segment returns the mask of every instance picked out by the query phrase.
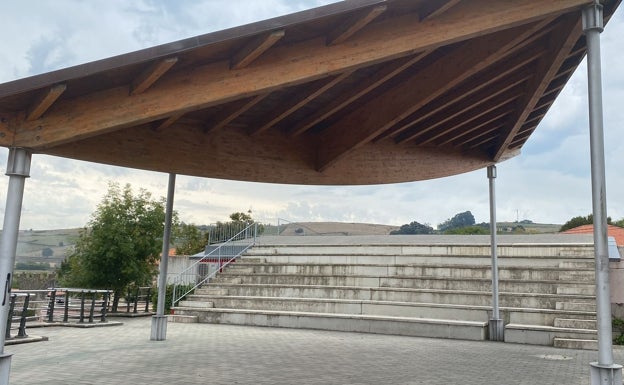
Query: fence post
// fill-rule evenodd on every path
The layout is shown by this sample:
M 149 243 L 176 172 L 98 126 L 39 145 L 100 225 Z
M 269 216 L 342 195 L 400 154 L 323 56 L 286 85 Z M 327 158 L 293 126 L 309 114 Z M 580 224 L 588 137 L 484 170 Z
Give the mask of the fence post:
M 107 289 L 103 295 L 103 300 L 101 314 L 101 322 L 106 322 L 106 316 L 108 305 L 109 292 Z
M 90 295 L 91 293 L 92 298 L 89 316 L 89 323 L 93 323 L 94 318 L 95 302 L 95 296 L 97 292 L 93 292 L 89 291 Z
M 84 289 L 81 293 L 81 305 L 79 319 L 79 323 L 83 323 L 84 321 L 84 312 L 85 298 L 85 294 Z
M 64 301 L 64 307 L 63 322 L 68 322 L 69 320 L 68 316 L 69 308 L 69 291 L 67 290 L 65 290 Z
M 139 288 L 138 286 L 135 290 L 134 303 L 133 309 L 133 313 L 137 313 L 138 302 L 139 296 Z
M 130 313 L 130 300 L 129 302 L 130 296 L 130 288 L 127 289 L 126 304 L 126 313 Z
M 56 298 L 56 288 L 52 288 L 48 305 L 48 322 L 53 322 L 54 310 Z
M 24 302 L 21 315 L 19 328 L 17 337 L 27 337 L 26 330 L 26 320 L 27 314 L 30 298 L 30 293 L 27 293 Z
M 12 319 L 14 314 L 14 310 L 16 298 L 16 294 L 11 294 L 8 315 L 7 320 L 5 337 L 6 339 L 10 339 L 11 338 L 11 334 L 10 329 L 11 329 Z
M 145 302 L 145 313 L 149 312 L 149 305 L 151 301 L 151 287 L 147 287 L 146 297 Z

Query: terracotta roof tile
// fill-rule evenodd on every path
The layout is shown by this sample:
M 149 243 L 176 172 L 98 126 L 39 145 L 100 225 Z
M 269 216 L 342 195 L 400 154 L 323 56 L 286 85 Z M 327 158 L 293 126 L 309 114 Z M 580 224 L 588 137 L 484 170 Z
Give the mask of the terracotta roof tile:
M 624 246 L 624 228 L 612 225 L 608 225 L 608 236 L 614 237 L 618 246 Z M 593 234 L 593 225 L 583 225 L 572 229 L 567 230 L 562 233 L 566 234 Z

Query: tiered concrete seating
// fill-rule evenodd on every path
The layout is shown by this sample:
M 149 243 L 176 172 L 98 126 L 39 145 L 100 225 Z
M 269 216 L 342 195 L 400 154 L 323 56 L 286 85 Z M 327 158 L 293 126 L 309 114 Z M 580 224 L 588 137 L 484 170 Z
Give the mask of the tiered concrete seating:
M 401 237 L 393 237 L 384 244 L 380 238 L 368 244 L 357 243 L 357 239 L 351 239 L 349 244 L 332 244 L 333 237 L 326 237 L 324 242 L 315 238 L 314 244 L 288 244 L 289 239 L 278 238 L 255 247 L 211 282 L 188 297 L 175 308 L 176 315 L 197 317 L 199 322 L 321 329 L 478 340 L 487 339 L 487 326 L 492 302 L 489 245 L 448 243 L 435 245 L 397 244 Z M 502 244 L 499 248 L 499 283 L 501 311 L 506 325 L 505 340 L 511 342 L 589 348 L 595 348 L 595 301 L 593 277 L 593 253 L 590 245 L 533 244 L 511 245 Z

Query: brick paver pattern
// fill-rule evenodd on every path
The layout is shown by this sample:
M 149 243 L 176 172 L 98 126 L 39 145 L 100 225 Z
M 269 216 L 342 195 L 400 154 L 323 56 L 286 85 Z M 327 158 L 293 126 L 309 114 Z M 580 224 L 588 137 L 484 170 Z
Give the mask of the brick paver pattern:
M 84 329 L 53 327 L 28 330 L 29 334 L 48 336 L 50 341 L 9 346 L 4 350 L 12 354 L 11 384 L 290 384 L 461 384 L 465 385 L 538 384 L 589 384 L 589 362 L 596 360 L 597 352 L 483 341 L 479 342 L 324 331 L 269 328 L 222 325 L 168 323 L 167 341 L 149 341 L 151 319 L 123 319 L 123 326 Z M 624 363 L 624 350 L 615 349 L 616 363 Z

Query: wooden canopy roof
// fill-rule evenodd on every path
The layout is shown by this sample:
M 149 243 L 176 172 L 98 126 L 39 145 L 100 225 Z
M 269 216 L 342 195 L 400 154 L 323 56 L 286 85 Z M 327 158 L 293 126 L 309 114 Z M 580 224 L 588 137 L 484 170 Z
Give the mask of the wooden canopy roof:
M 591 0 L 348 0 L 315 9 L 213 33 L 28 78 L 0 84 L 0 145 L 26 148 L 38 153 L 128 167 L 198 176 L 250 181 L 307 184 L 368 184 L 423 180 L 471 171 L 517 155 L 584 56 L 586 48 L 581 25 L 581 10 Z M 606 20 L 613 14 L 620 0 L 604 1 Z

